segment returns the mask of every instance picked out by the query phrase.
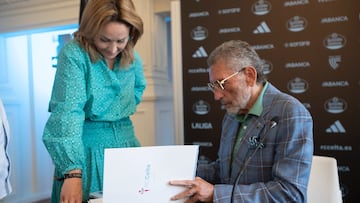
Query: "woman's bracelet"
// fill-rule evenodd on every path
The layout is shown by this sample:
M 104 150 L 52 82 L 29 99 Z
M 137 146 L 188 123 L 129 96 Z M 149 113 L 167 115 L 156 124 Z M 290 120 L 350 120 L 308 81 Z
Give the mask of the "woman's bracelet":
M 64 181 L 65 179 L 74 178 L 80 178 L 81 180 L 82 176 L 82 173 L 67 173 L 65 174 L 64 175 L 64 176 L 60 178 L 55 176 L 54 175 L 54 180 L 59 181 Z
M 82 176 L 82 173 L 66 173 L 65 175 L 64 173 L 63 179 L 74 178 L 80 178 L 81 180 Z

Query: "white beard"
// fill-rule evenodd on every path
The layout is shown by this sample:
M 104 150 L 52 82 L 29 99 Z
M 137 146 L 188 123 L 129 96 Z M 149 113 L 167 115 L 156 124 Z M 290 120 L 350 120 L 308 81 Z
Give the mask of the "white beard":
M 233 102 L 232 100 L 232 106 L 226 109 L 228 113 L 233 114 L 237 114 L 241 111 L 240 110 L 246 109 L 251 97 L 251 90 L 243 81 L 238 87 L 238 88 L 236 91 L 238 95 L 237 96 Z

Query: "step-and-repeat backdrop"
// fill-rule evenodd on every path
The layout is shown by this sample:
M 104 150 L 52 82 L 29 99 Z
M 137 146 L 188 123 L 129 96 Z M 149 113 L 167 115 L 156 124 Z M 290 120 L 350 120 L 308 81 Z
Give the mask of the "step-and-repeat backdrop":
M 266 72 L 270 81 L 281 90 L 295 96 L 309 109 L 314 119 L 314 144 L 315 154 L 335 157 L 338 162 L 338 169 L 344 202 L 356 202 L 360 197 L 357 185 L 360 179 L 359 171 L 360 137 L 359 123 L 360 105 L 360 0 L 260 0 L 250 1 L 228 0 L 182 0 L 181 4 L 183 61 L 184 131 L 185 144 L 200 144 L 200 162 L 208 162 L 216 159 L 220 135 L 221 122 L 225 112 L 217 101 L 214 101 L 212 93 L 207 87 L 208 77 L 208 69 L 206 62 L 209 53 L 217 46 L 226 40 L 239 39 L 247 41 L 253 45 L 266 64 Z

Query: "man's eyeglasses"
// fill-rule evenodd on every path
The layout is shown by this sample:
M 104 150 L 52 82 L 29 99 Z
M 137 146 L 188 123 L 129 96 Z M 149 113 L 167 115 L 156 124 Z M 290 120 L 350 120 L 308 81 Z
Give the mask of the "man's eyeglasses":
M 230 75 L 222 80 L 217 80 L 211 83 L 208 83 L 208 88 L 209 86 L 210 90 L 214 92 L 216 88 L 217 89 L 223 90 L 225 89 L 224 84 L 225 82 L 236 75 L 244 70 L 243 67 L 242 69 Z

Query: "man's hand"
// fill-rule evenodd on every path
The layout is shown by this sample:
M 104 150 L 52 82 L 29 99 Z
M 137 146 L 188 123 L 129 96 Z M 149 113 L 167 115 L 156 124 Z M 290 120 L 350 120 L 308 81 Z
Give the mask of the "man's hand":
M 171 200 L 176 200 L 185 198 L 189 198 L 184 202 L 187 203 L 194 203 L 198 201 L 205 202 L 212 202 L 213 200 L 214 186 L 206 181 L 199 177 L 196 177 L 195 180 L 172 180 L 168 183 L 171 185 L 178 186 L 182 186 L 188 188 L 187 190 L 172 197 Z

